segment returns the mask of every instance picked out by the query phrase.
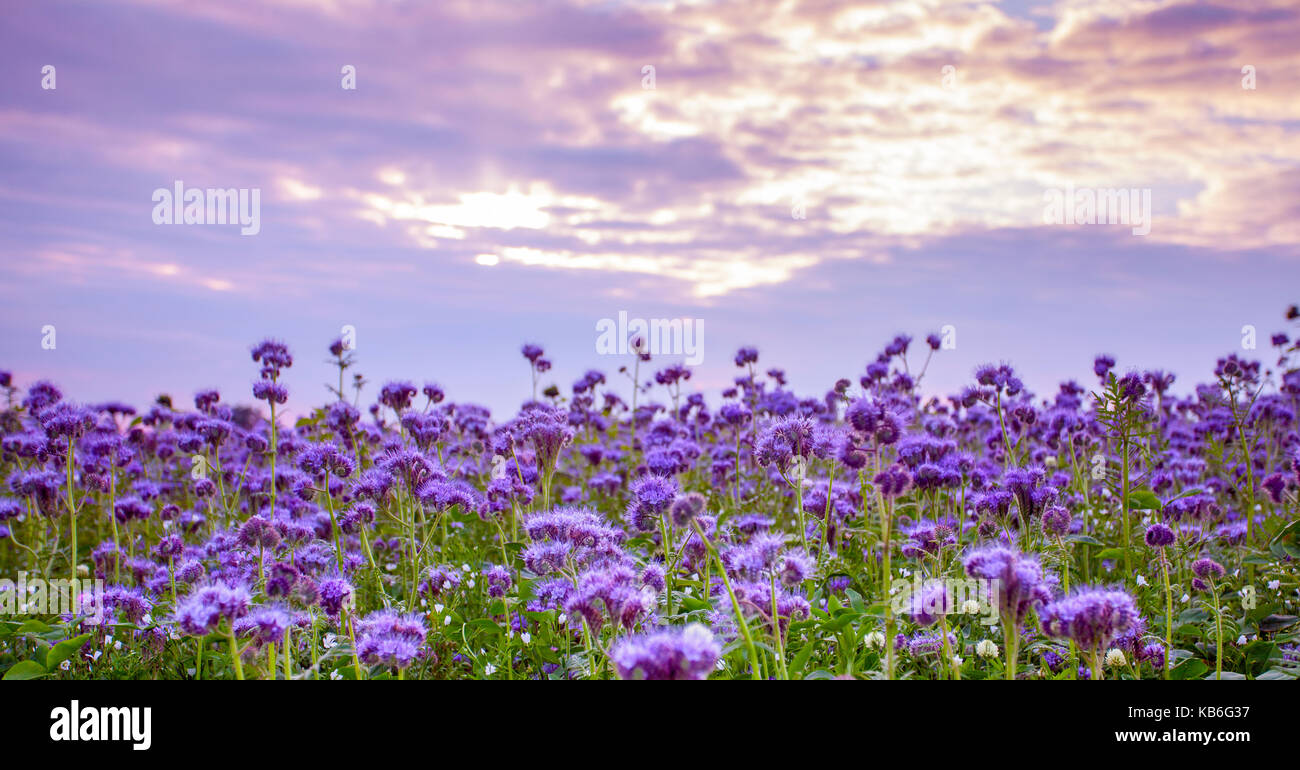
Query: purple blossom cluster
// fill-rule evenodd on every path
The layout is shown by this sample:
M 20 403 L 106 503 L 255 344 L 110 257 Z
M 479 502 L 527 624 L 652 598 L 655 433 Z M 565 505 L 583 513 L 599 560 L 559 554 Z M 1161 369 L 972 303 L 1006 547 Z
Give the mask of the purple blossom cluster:
M 74 403 L 49 381 L 19 389 L 1 372 L 10 400 L 0 416 L 0 563 L 10 570 L 102 579 L 102 616 L 57 615 L 69 633 L 93 636 L 76 675 L 95 675 L 93 650 L 128 626 L 128 649 L 161 676 L 192 670 L 197 677 L 411 676 L 429 678 L 797 678 L 816 672 L 892 677 L 1078 676 L 1164 677 L 1189 660 L 1258 677 L 1269 661 L 1234 653 L 1224 608 L 1249 587 L 1265 606 L 1252 619 L 1294 615 L 1297 495 L 1300 484 L 1300 377 L 1292 335 L 1278 334 L 1272 364 L 1225 355 L 1208 381 L 1180 393 L 1166 371 L 1123 369 L 1111 354 L 1083 360 L 1086 387 L 1069 379 L 1045 397 L 1034 395 L 1009 362 L 979 366 L 967 387 L 945 397 L 921 386 L 940 341 L 896 335 L 854 376 L 847 372 L 818 397 L 795 394 L 783 369 L 761 365 L 757 347 L 740 348 L 718 404 L 694 391 L 690 368 L 637 351 L 623 368 L 631 393 L 600 371 L 585 371 L 567 391 L 550 382 L 554 365 L 539 344 L 524 345 L 532 396 L 504 420 L 424 379 L 385 381 L 365 404 L 362 375 L 343 388 L 358 358 L 338 340 L 328 348 L 340 383 L 320 407 L 303 409 L 284 384 L 295 357 L 284 342 L 269 339 L 251 348 L 252 385 L 242 396 L 201 388 L 190 406 L 163 395 L 147 407 Z M 1174 602 L 1196 604 L 1200 613 L 1174 615 Z M 235 654 L 212 656 L 213 634 Z M 1041 669 L 1018 669 L 1021 651 Z M 1277 633 L 1252 620 L 1251 634 Z

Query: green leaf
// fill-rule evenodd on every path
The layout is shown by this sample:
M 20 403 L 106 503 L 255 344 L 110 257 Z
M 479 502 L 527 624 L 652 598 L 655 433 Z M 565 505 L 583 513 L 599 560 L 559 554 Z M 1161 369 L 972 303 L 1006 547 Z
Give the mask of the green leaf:
M 1296 623 L 1300 618 L 1293 615 L 1280 615 L 1274 614 L 1262 619 L 1259 623 L 1259 631 L 1266 633 L 1275 633 L 1284 629 Z
M 1256 680 L 1294 680 L 1296 677 L 1287 673 L 1281 669 L 1273 668 L 1257 677 Z
M 46 675 L 46 669 L 37 662 L 30 660 L 26 660 L 18 663 L 9 669 L 3 677 L 4 680 L 29 680 L 39 678 Z
M 1270 543 L 1278 543 L 1288 536 L 1293 534 L 1300 539 L 1300 517 L 1289 523 L 1276 533 L 1276 535 L 1271 539 Z
M 676 597 L 682 606 L 689 611 L 695 611 L 708 609 L 710 605 L 706 602 L 698 598 L 684 595 L 680 595 Z
M 52 671 L 64 661 L 76 654 L 91 636 L 90 634 L 84 634 L 75 638 L 60 642 L 53 647 L 47 655 L 45 665 L 48 670 Z
M 1145 489 L 1141 489 L 1130 493 L 1129 498 L 1130 508 L 1141 510 L 1151 510 L 1156 511 L 1160 510 L 1163 506 L 1159 499 L 1152 491 Z
M 500 635 L 503 631 L 495 622 L 487 618 L 479 618 L 469 621 L 466 625 L 470 628 L 476 630 L 482 630 L 487 631 L 494 635 Z
M 1184 663 L 1174 668 L 1170 672 L 1170 678 L 1173 680 L 1185 680 L 1198 678 L 1210 669 L 1198 658 L 1190 658 Z
M 809 640 L 800 650 L 790 664 L 789 669 L 792 674 L 800 674 L 806 666 L 816 646 L 814 640 Z

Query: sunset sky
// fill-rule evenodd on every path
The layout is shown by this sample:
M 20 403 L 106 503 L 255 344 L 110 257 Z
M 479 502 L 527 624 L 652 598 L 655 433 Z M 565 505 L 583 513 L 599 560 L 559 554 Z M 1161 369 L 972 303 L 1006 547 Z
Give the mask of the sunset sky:
M 839 376 L 855 379 L 891 336 L 955 326 L 957 347 L 936 357 L 925 385 L 933 393 L 955 392 L 982 361 L 1009 361 L 1042 396 L 1064 378 L 1090 382 L 1092 356 L 1107 351 L 1127 367 L 1171 369 L 1181 392 L 1210 374 L 1215 357 L 1241 350 L 1242 326 L 1257 326 L 1261 358 L 1300 282 L 1300 5 L 1290 2 L 1002 2 L 319 0 L 75 2 L 10 0 L 0 20 L 0 360 L 20 386 L 51 378 L 74 400 L 147 402 L 162 391 L 187 404 L 194 390 L 215 385 L 229 402 L 251 402 L 249 346 L 267 335 L 287 340 L 297 359 L 287 379 L 298 411 L 327 397 L 326 347 L 344 324 L 356 327 L 359 368 L 371 381 L 368 404 L 384 380 L 440 381 L 452 398 L 511 412 L 530 392 L 521 343 L 542 344 L 564 390 L 589 367 L 613 374 L 627 359 L 596 354 L 596 326 L 603 317 L 686 318 L 703 321 L 705 356 L 690 384 L 712 395 L 731 381 L 736 347 L 758 346 L 761 366 L 782 366 L 801 395 L 821 395 Z M 261 189 L 260 233 L 242 236 L 237 225 L 155 225 L 151 195 L 180 181 L 188 187 Z M 1044 191 L 1069 188 L 1150 190 L 1154 218 L 1146 237 L 1126 226 L 1044 224 Z M 342 88 L 343 66 L 356 67 L 356 90 Z M 56 327 L 56 349 L 42 348 L 44 326 Z M 56 88 L 42 88 L 44 66 L 55 67 Z

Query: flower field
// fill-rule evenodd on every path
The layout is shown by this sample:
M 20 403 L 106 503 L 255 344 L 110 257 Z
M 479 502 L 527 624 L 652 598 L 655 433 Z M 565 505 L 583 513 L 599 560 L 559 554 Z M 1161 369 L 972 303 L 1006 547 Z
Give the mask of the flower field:
M 1101 354 L 1051 393 L 1029 394 L 1010 363 L 982 365 L 962 392 L 933 397 L 924 390 L 925 370 L 942 353 L 940 339 L 899 336 L 823 393 L 793 394 L 783 373 L 750 347 L 735 353 L 735 384 L 714 404 L 690 390 L 691 368 L 632 353 L 615 372 L 589 371 L 566 389 L 551 384 L 553 366 L 540 345 L 522 347 L 519 412 L 498 416 L 431 383 L 395 381 L 367 391 L 357 357 L 341 339 L 329 345 L 331 394 L 310 413 L 287 419 L 284 371 L 299 363 L 283 343 L 270 339 L 251 348 L 249 393 L 200 392 L 143 406 L 78 403 L 50 382 L 17 383 L 5 373 L 0 510 L 0 673 L 7 679 L 1092 679 L 1294 679 L 1299 673 L 1297 595 L 1300 375 L 1292 309 L 1260 361 L 1233 354 L 1209 363 L 1194 384 Z

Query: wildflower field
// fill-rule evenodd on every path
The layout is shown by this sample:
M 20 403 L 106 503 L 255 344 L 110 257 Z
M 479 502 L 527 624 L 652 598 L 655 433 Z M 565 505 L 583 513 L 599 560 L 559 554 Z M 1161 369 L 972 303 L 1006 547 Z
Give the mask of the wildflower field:
M 285 344 L 270 339 L 251 348 L 251 393 L 197 392 L 190 403 L 163 397 L 149 407 L 76 403 L 51 382 L 17 383 L 5 374 L 0 557 L 6 608 L 0 619 L 0 668 L 5 678 L 330 679 L 1202 679 L 1294 679 L 1299 673 L 1297 594 L 1300 373 L 1294 363 L 1297 344 L 1282 330 L 1264 364 L 1228 354 L 1194 386 L 1102 356 L 1050 395 L 1027 393 L 1011 364 L 980 366 L 966 389 L 947 398 L 923 397 L 925 368 L 942 352 L 939 338 L 896 337 L 857 374 L 818 394 L 796 395 L 756 348 L 737 351 L 735 385 L 714 405 L 690 390 L 691 369 L 633 353 L 616 373 L 588 372 L 566 389 L 550 384 L 551 363 L 537 344 L 522 347 L 519 412 L 497 416 L 430 383 L 388 382 L 371 394 L 344 339 L 328 346 L 338 385 L 311 415 L 284 421 L 284 371 L 297 362 Z

